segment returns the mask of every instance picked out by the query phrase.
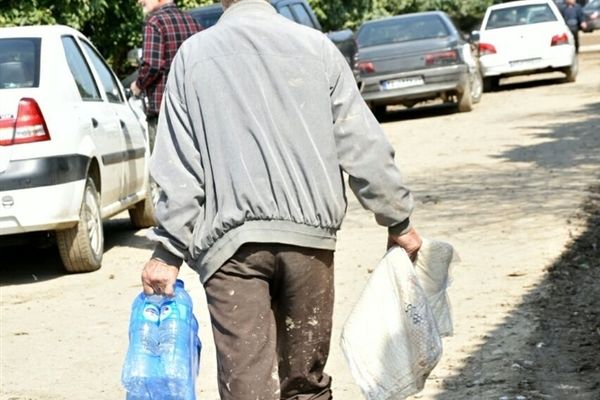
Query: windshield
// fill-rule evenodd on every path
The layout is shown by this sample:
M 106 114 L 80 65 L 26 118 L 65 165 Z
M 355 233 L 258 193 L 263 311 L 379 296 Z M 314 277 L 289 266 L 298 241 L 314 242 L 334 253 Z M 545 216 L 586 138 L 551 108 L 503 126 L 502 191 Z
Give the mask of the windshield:
M 494 29 L 520 25 L 524 25 L 540 23 L 557 21 L 556 17 L 550 8 L 548 4 L 536 4 L 534 5 L 527 5 L 493 10 L 490 15 L 485 29 Z
M 593 0 L 589 2 L 584 8 L 589 9 L 596 9 L 600 8 L 600 0 Z
M 394 43 L 405 42 L 425 39 L 445 37 L 449 35 L 448 28 L 442 19 L 436 15 L 422 15 L 420 16 L 406 17 L 383 20 L 366 24 L 360 29 L 357 35 L 357 40 L 359 47 L 366 47 Z
M 0 40 L 0 89 L 29 88 L 39 86 L 39 70 L 40 38 L 6 38 Z
M 190 12 L 190 15 L 201 25 L 203 29 L 207 29 L 217 23 L 219 19 L 223 12 L 222 8 L 215 8 L 215 9 L 195 11 Z

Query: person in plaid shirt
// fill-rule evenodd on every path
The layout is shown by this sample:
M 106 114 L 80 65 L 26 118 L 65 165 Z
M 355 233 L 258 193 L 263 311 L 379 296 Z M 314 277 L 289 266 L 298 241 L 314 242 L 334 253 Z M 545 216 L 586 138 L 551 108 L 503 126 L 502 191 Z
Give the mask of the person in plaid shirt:
M 189 37 L 202 29 L 190 15 L 179 10 L 172 0 L 137 0 L 147 15 L 143 31 L 143 53 L 138 77 L 130 86 L 132 93 L 138 97 L 144 91 L 147 97 L 146 114 L 150 145 L 150 149 L 153 150 L 159 111 L 167 78 L 172 61 L 180 45 Z

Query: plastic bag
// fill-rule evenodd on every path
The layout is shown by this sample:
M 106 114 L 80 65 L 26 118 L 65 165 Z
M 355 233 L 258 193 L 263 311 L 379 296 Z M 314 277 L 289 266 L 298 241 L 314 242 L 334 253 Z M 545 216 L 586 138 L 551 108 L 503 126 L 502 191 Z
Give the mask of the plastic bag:
M 452 265 L 461 260 L 451 244 L 450 243 L 423 238 L 423 243 L 418 253 L 418 257 L 414 264 L 415 271 L 418 281 L 426 296 L 441 336 L 451 336 L 453 333 L 453 326 L 450 302 L 447 290 L 451 282 L 450 273 Z
M 420 262 L 414 266 L 402 248 L 394 247 L 387 252 L 373 272 L 343 327 L 341 337 L 341 346 L 352 374 L 368 400 L 379 400 L 402 399 L 422 390 L 426 379 L 442 356 L 442 345 L 438 321 L 446 334 L 452 331 L 452 320 L 446 290 L 449 281 L 447 272 L 451 262 L 456 259 L 451 245 L 441 242 L 424 240 L 423 246 L 419 253 Z M 429 303 L 430 299 L 434 303 L 435 315 Z M 423 288 L 419 280 L 423 280 Z

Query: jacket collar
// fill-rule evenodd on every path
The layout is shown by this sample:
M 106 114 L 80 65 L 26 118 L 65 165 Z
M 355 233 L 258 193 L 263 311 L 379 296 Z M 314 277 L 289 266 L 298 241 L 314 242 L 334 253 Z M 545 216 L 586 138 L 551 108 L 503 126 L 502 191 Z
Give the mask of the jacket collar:
M 241 0 L 228 7 L 225 11 L 219 20 L 225 20 L 235 15 L 262 14 L 276 14 L 275 8 L 271 5 L 269 1 L 263 0 Z

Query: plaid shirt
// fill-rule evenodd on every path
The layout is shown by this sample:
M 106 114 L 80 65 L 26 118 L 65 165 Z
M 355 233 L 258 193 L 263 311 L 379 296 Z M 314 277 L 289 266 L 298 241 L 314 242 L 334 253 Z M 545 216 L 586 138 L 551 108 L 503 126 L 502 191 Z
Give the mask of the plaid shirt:
M 148 101 L 146 112 L 147 116 L 157 116 L 159 110 L 170 66 L 179 46 L 189 37 L 202 29 L 190 15 L 179 10 L 174 3 L 168 3 L 149 14 L 144 26 L 142 60 L 137 81 L 138 87 L 145 92 Z

